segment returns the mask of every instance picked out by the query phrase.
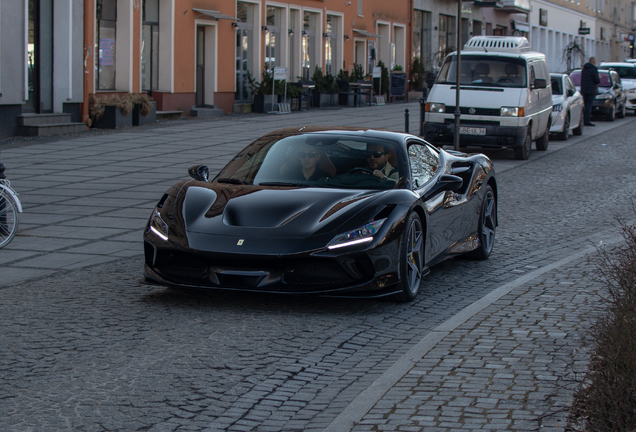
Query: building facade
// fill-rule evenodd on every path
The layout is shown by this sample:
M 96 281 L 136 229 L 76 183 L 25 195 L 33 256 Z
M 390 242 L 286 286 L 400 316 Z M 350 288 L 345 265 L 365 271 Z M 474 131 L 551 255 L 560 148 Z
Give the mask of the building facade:
M 28 114 L 70 113 L 74 122 L 87 121 L 89 96 L 103 97 L 112 94 L 149 93 L 156 102 L 157 111 L 178 111 L 188 116 L 192 107 L 216 107 L 227 113 L 254 98 L 250 80 L 261 81 L 264 71 L 284 66 L 288 81 L 310 80 L 316 68 L 336 76 L 341 71 L 351 74 L 356 63 L 368 75 L 381 60 L 388 68 L 400 67 L 409 74 L 414 58 L 420 58 L 426 71 L 435 73 L 448 53 L 457 48 L 457 31 L 461 30 L 461 46 L 473 35 L 522 35 L 529 39 L 533 49 L 546 53 L 550 71 L 563 71 L 579 67 L 592 54 L 600 61 L 617 61 L 633 55 L 633 35 L 636 7 L 626 0 L 517 0 L 463 1 L 460 6 L 456 0 L 271 0 L 0 0 L 0 138 L 16 134 L 20 116 Z

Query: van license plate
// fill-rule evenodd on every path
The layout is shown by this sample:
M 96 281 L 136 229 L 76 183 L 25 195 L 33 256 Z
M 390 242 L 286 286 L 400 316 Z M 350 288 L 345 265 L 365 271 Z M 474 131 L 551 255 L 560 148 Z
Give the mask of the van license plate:
M 460 127 L 460 134 L 469 135 L 486 135 L 486 128 L 466 127 Z

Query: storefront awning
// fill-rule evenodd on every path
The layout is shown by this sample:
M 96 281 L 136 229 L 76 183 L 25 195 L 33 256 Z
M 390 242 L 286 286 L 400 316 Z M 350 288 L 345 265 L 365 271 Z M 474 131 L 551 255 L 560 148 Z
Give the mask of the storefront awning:
M 518 30 L 522 32 L 530 32 L 530 27 L 528 23 L 519 21 L 517 20 L 512 20 L 512 24 L 513 24 L 515 30 Z
M 194 8 L 192 10 L 208 17 L 213 18 L 217 20 L 222 19 L 227 19 L 235 21 L 239 21 L 239 19 L 224 14 L 217 11 L 206 10 Z
M 360 35 L 367 37 L 374 37 L 378 38 L 383 36 L 381 36 L 376 34 L 363 30 L 354 29 L 352 30 Z

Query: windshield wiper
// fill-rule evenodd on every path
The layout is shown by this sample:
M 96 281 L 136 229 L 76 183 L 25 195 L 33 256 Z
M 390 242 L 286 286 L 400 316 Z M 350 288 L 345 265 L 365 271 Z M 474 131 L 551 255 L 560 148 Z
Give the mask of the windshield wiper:
M 233 178 L 219 178 L 215 180 L 220 183 L 227 183 L 234 184 L 247 185 L 252 184 L 239 179 Z
M 312 186 L 305 183 L 285 182 L 261 182 L 257 185 L 262 186 L 282 186 L 301 187 L 307 187 Z

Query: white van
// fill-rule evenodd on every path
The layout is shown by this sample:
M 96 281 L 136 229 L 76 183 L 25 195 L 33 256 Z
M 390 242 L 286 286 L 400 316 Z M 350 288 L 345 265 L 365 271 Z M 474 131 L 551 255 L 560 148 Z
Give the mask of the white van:
M 529 158 L 532 141 L 536 143 L 537 150 L 546 150 L 548 146 L 551 113 L 552 109 L 551 82 L 544 54 L 531 51 L 529 41 L 523 37 L 475 36 L 469 40 L 462 51 L 460 66 L 460 146 L 503 147 L 514 147 L 515 158 L 525 160 Z M 439 146 L 454 143 L 455 120 L 457 57 L 455 51 L 447 57 L 427 98 L 424 129 L 425 139 L 431 143 Z

